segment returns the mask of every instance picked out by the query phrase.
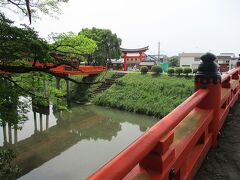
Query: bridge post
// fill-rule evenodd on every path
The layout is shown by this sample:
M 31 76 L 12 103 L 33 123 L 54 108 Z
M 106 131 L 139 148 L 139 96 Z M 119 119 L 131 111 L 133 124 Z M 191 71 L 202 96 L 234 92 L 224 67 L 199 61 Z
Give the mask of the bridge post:
M 70 81 L 68 80 L 66 80 L 67 88 L 67 102 L 70 102 L 71 98 L 71 92 L 70 85 Z M 70 77 L 70 75 L 66 76 L 69 77 Z
M 58 77 L 56 77 L 56 88 L 59 89 L 60 89 L 60 80 L 62 80 Z
M 38 132 L 37 131 L 37 121 L 36 112 L 32 112 L 34 113 L 34 133 Z
M 7 143 L 7 134 L 6 127 L 6 123 L 4 123 L 2 127 L 3 127 L 3 138 L 4 142 L 3 140 L 3 145 L 6 145 Z
M 12 144 L 12 134 L 11 123 L 8 123 L 8 132 L 9 140 L 9 144 Z
M 221 84 L 222 84 L 221 80 L 221 76 L 218 70 L 218 67 L 216 61 L 215 63 L 216 58 L 215 54 L 207 53 L 201 56 L 202 63 L 199 65 L 198 70 L 195 77 L 195 92 L 199 89 L 208 89 L 208 94 L 204 100 L 200 103 L 198 107 L 200 108 L 207 109 L 212 109 L 213 111 L 213 120 L 212 120 L 210 125 L 209 130 L 213 135 L 212 147 L 216 147 L 217 145 L 217 138 L 219 131 L 220 110 L 221 98 Z
M 40 112 L 39 116 L 40 122 L 40 132 L 44 131 L 43 130 L 43 125 L 42 114 Z
M 49 127 L 49 115 L 46 115 L 46 131 L 48 131 Z
M 15 145 L 18 141 L 18 136 L 17 125 L 14 125 L 14 143 Z

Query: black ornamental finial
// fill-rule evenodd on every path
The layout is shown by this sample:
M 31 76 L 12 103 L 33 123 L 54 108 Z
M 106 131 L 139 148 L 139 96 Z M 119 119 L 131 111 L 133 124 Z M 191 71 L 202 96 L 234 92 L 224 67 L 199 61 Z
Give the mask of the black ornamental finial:
M 221 81 L 221 76 L 219 71 L 218 68 L 218 64 L 214 61 L 216 60 L 216 56 L 213 54 L 208 52 L 200 57 L 200 58 L 202 61 L 203 62 L 199 65 L 198 70 L 195 77 L 195 81 L 200 82 L 208 82 L 213 81 L 211 82 L 217 83 L 220 79 Z

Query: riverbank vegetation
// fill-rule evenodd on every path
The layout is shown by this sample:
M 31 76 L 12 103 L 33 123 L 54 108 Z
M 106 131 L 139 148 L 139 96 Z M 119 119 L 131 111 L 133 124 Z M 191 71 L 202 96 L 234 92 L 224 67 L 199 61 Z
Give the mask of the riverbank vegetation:
M 81 77 L 82 78 L 82 82 L 88 82 L 91 84 L 73 84 L 72 88 L 73 94 L 72 98 L 75 102 L 80 103 L 84 103 L 89 101 L 93 98 L 94 94 L 94 92 L 101 83 L 95 83 L 98 82 L 104 82 L 106 78 L 110 78 L 117 72 L 111 71 L 105 71 L 98 75 L 80 76 L 75 77 L 76 79 L 77 77 L 79 81 Z
M 145 75 L 138 73 L 129 73 L 123 77 L 117 80 L 118 81 L 114 85 L 104 92 L 92 99 L 94 104 L 104 106 L 111 107 L 134 112 L 141 113 L 154 116 L 160 118 L 166 115 L 177 106 L 193 93 L 193 78 L 174 77 L 170 77 L 166 75 L 154 76 L 149 74 Z

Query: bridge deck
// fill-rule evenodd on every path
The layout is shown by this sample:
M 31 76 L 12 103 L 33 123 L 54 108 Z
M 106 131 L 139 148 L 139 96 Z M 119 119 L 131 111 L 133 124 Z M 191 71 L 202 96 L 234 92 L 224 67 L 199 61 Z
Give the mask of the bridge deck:
M 221 131 L 221 135 L 219 141 L 219 147 L 215 149 L 210 150 L 206 158 L 201 167 L 196 175 L 196 180 L 224 180 L 226 179 L 231 180 L 235 180 L 240 179 L 240 102 L 239 100 L 229 114 L 227 118 Z

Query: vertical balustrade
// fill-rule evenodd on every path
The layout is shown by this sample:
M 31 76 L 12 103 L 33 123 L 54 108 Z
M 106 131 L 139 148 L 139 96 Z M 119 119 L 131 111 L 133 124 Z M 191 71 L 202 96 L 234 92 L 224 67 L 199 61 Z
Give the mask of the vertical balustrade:
M 170 147 L 172 145 L 174 137 L 174 133 L 175 132 L 171 131 L 158 141 L 158 143 L 150 153 L 146 156 L 144 158 L 140 163 L 140 167 L 141 166 L 147 169 L 151 169 L 157 171 L 166 176 L 169 175 L 163 172 L 167 170 L 167 168 L 175 157 L 175 149 Z M 163 179 L 167 178 L 169 177 L 163 177 Z

